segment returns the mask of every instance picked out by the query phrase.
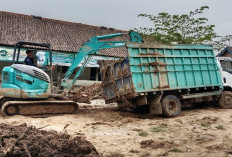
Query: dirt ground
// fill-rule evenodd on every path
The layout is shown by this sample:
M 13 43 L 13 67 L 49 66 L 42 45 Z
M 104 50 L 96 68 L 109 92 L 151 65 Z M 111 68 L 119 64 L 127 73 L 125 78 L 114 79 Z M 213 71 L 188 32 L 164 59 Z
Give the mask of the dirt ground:
M 118 111 L 115 105 L 106 106 L 101 100 L 92 102 L 92 106 L 81 104 L 79 112 L 73 115 L 67 115 L 55 116 L 44 118 L 35 118 L 19 116 L 7 117 L 0 117 L 0 123 L 5 123 L 13 125 L 18 125 L 24 123 L 30 126 L 34 126 L 38 128 L 45 127 L 43 130 L 55 130 L 62 133 L 66 132 L 72 136 L 80 135 L 84 137 L 94 145 L 98 151 L 105 156 L 116 157 L 123 157 L 136 156 L 140 157 L 153 156 L 165 156 L 184 157 L 188 156 L 217 157 L 232 156 L 232 109 L 219 109 L 218 107 L 212 106 L 198 107 L 182 110 L 181 116 L 173 118 L 165 118 L 161 116 L 149 116 L 146 114 L 141 114 L 124 111 Z

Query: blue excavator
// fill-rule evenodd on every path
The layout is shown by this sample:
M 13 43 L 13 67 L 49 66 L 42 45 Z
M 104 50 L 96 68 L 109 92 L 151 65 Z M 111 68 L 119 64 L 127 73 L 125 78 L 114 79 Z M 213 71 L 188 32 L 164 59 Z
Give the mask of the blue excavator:
M 49 74 L 37 67 L 23 64 L 19 61 L 21 48 L 27 46 L 45 49 L 49 50 L 49 60 L 48 69 L 52 69 L 52 53 L 50 44 L 43 43 L 19 42 L 14 46 L 13 62 L 12 66 L 4 67 L 2 71 L 2 81 L 1 90 L 2 96 L 0 100 L 1 109 L 1 113 L 8 116 L 15 115 L 40 115 L 63 114 L 70 114 L 75 112 L 79 109 L 77 102 L 68 100 L 67 99 L 71 93 L 71 91 L 78 78 L 82 73 L 91 57 L 91 55 L 98 54 L 98 51 L 102 49 L 106 49 L 122 47 L 126 46 L 126 42 L 142 42 L 142 38 L 137 32 L 129 31 L 130 41 L 117 41 L 107 40 L 112 38 L 124 35 L 124 33 L 111 34 L 100 36 L 96 36 L 92 37 L 89 41 L 85 42 L 77 53 L 75 58 L 73 62 L 66 72 L 64 78 L 63 78 L 59 87 L 54 87 L 53 85 L 52 70 L 49 71 Z M 82 63 L 81 67 L 70 82 L 70 77 L 74 72 L 77 67 L 81 63 Z M 58 90 L 53 89 L 58 88 Z

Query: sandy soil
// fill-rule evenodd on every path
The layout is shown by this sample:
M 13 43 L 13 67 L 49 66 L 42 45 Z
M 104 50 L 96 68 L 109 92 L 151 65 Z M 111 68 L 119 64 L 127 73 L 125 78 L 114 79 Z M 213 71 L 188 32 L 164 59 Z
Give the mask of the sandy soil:
M 108 106 L 103 105 L 101 101 L 95 101 L 93 106 L 87 106 L 82 104 L 78 113 L 73 115 L 67 115 L 55 116 L 44 118 L 35 118 L 19 116 L 7 117 L 0 117 L 0 123 L 6 123 L 14 125 L 25 123 L 32 126 L 41 127 L 47 126 L 43 130 L 55 130 L 61 132 L 66 132 L 72 135 L 81 135 L 87 138 L 97 149 L 101 153 L 105 156 L 117 157 L 124 156 L 137 156 L 141 157 L 150 156 L 168 156 L 183 157 L 188 156 L 217 157 L 232 156 L 232 109 L 218 109 L 220 108 L 210 106 L 194 108 L 182 110 L 181 116 L 174 118 L 165 118 L 161 116 L 149 116 L 146 114 L 137 114 L 126 111 L 118 111 L 115 105 Z

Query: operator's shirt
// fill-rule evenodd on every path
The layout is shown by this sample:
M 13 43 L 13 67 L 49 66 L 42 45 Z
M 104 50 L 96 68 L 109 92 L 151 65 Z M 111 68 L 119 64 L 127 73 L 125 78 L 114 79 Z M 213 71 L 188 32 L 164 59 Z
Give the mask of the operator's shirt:
M 35 66 L 37 65 L 33 64 L 32 59 L 28 56 L 27 56 L 24 61 L 24 63 L 27 65 L 34 66 L 37 67 Z

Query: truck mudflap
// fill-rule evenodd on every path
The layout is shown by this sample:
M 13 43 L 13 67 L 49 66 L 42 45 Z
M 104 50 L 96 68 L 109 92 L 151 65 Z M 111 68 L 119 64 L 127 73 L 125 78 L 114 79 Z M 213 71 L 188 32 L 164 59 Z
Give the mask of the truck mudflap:
M 127 101 L 134 98 L 138 96 L 139 95 L 135 92 L 135 88 L 132 79 L 132 77 L 128 57 L 124 59 L 106 61 L 108 60 L 99 61 L 98 63 L 100 67 L 100 71 L 102 79 L 102 85 L 105 97 L 106 104 L 107 103 L 117 102 L 119 107 L 128 107 L 132 105 L 130 101 Z

